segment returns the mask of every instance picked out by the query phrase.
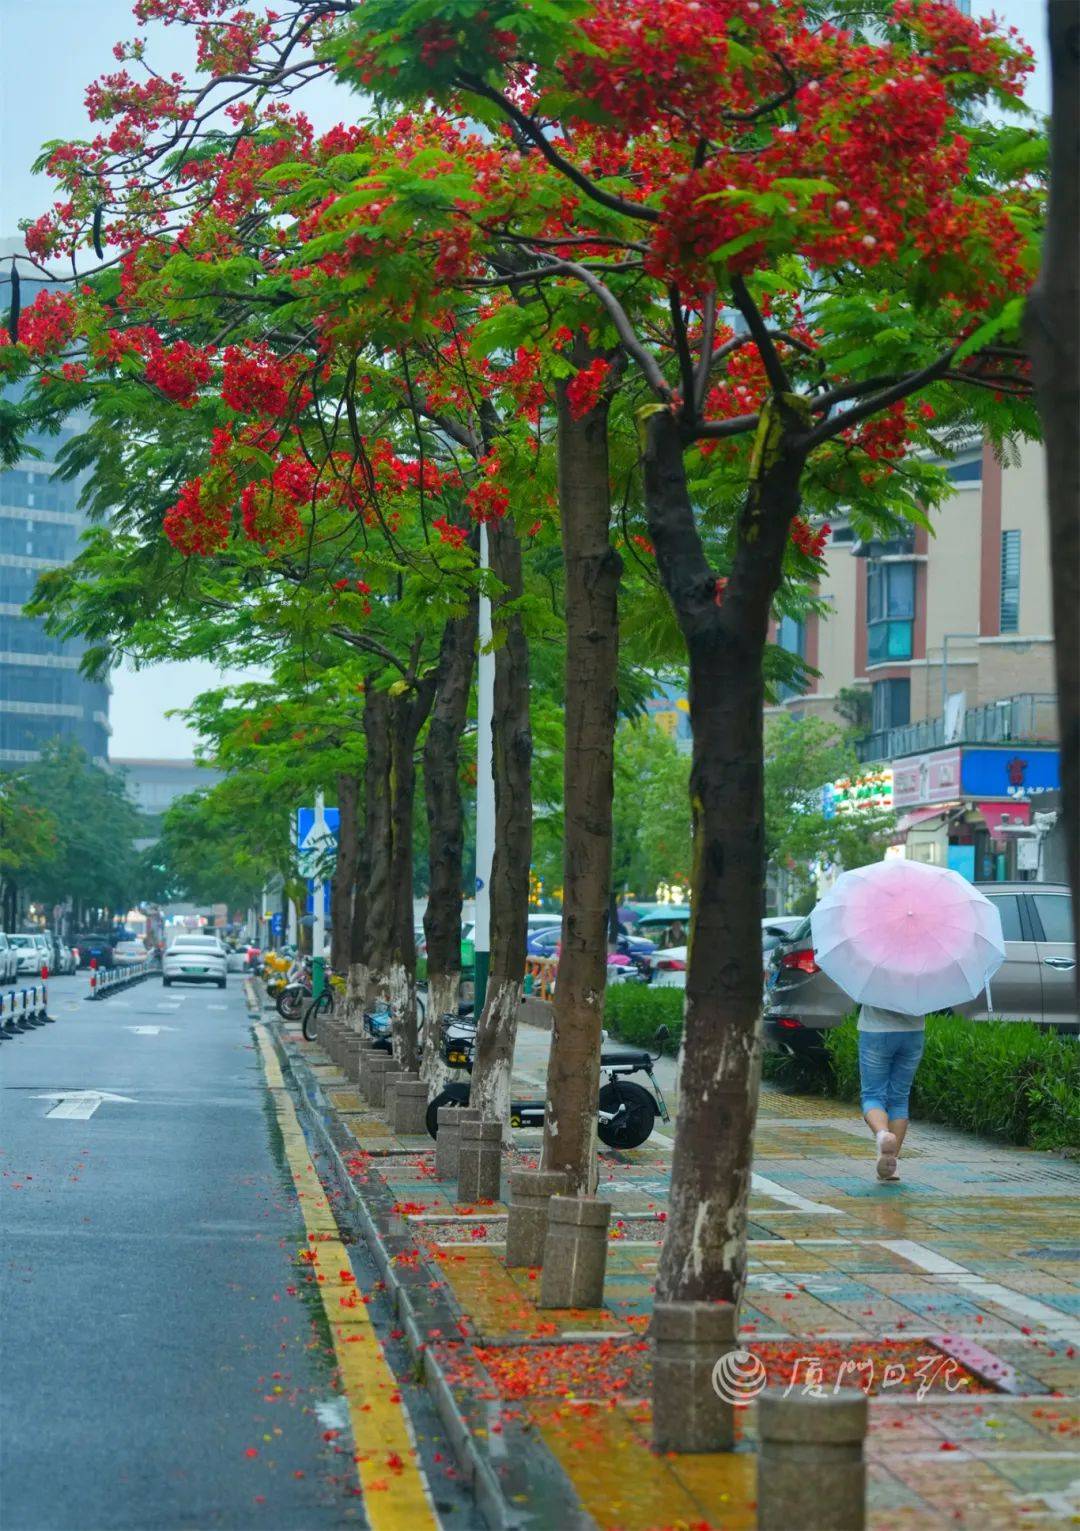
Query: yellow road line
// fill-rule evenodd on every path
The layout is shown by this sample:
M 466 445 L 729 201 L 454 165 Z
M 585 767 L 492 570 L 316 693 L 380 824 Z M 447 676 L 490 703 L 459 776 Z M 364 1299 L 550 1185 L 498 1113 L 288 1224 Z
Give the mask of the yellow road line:
M 315 1278 L 333 1338 L 338 1369 L 349 1410 L 356 1456 L 356 1468 L 368 1520 L 374 1531 L 416 1531 L 439 1527 L 416 1456 L 415 1444 L 397 1383 L 352 1276 L 349 1259 L 331 1208 L 311 1158 L 277 1058 L 262 1024 L 253 1027 L 266 1081 L 273 1100 L 287 1158 L 309 1239 L 302 1258 Z

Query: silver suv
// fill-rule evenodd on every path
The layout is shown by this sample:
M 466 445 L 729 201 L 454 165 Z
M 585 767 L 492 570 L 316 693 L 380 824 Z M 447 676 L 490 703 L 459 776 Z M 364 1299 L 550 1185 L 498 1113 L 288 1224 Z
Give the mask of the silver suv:
M 1005 942 L 1006 960 L 990 984 L 994 1020 L 1026 1020 L 1072 1034 L 1080 1032 L 1076 983 L 1076 948 L 1073 937 L 1071 895 L 1067 886 L 1032 882 L 993 883 L 975 885 L 1000 911 Z M 822 1051 L 824 1033 L 856 1008 L 853 1001 L 815 964 L 808 917 L 772 954 L 767 974 L 763 1025 L 766 1045 L 777 1050 L 807 1054 Z M 977 1020 L 989 1019 L 984 995 L 957 1009 Z

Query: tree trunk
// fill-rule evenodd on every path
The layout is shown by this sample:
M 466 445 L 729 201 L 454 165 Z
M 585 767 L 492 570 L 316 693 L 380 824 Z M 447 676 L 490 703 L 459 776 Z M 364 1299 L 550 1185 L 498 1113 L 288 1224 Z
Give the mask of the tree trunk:
M 439 1052 L 440 1017 L 457 1013 L 460 982 L 463 890 L 464 819 L 460 782 L 460 742 L 466 726 L 477 639 L 478 597 L 473 591 L 466 616 L 447 624 L 443 637 L 436 694 L 423 755 L 425 800 L 429 837 L 429 895 L 424 920 L 426 944 L 428 1003 L 420 1072 L 433 1096 L 442 1089 L 449 1071 Z
M 365 768 L 364 787 L 364 832 L 359 834 L 359 811 L 357 817 L 358 839 L 352 898 L 348 958 L 348 977 L 345 1001 L 346 1019 L 354 1026 L 360 1026 L 367 988 L 368 974 L 366 955 L 368 915 L 368 885 L 370 877 L 370 852 L 366 772 Z
M 363 966 L 366 970 L 362 1006 L 368 1007 L 378 998 L 388 994 L 392 911 L 390 869 L 391 845 L 390 807 L 390 698 L 387 692 L 375 690 L 373 680 L 369 678 L 366 689 L 364 728 L 366 745 L 365 792 L 366 837 L 369 874 L 365 900 L 367 921 L 363 951 Z
M 478 1024 L 471 1092 L 472 1103 L 493 1119 L 506 1120 L 509 1114 L 511 1072 L 524 974 L 532 839 L 531 757 L 532 743 L 529 705 L 529 653 L 520 612 L 515 610 L 505 618 L 505 640 L 496 651 L 492 732 L 495 787 L 495 847 L 491 877 L 491 950 L 488 989 L 484 1009 Z M 506 591 L 492 613 L 497 623 L 499 606 L 519 599 L 523 589 L 520 541 L 509 518 L 489 522 L 488 539 L 491 567 Z
M 339 821 L 337 857 L 331 891 L 331 967 L 335 973 L 344 973 L 348 970 L 352 931 L 352 905 L 359 850 L 358 816 L 359 782 L 355 775 L 343 771 L 337 778 Z
M 391 1012 L 394 1055 L 403 1068 L 410 1071 L 418 1068 L 415 970 L 416 958 L 413 907 L 413 820 L 416 777 L 414 755 L 417 733 L 413 720 L 414 702 L 408 691 L 392 697 L 390 738 L 391 760 L 390 785 L 390 817 L 391 843 L 389 872 L 391 888 L 391 929 L 389 975 L 389 999 Z
M 553 1036 L 549 1057 L 542 1167 L 569 1172 L 572 1194 L 592 1194 L 596 1185 L 596 1120 L 611 897 L 613 766 L 617 697 L 619 557 L 609 540 L 610 500 L 606 402 L 577 420 L 567 404 L 565 384 L 558 389 L 558 475 L 566 587 L 566 621 L 564 794 L 565 810 L 562 938 L 555 995 Z M 575 358 L 581 366 L 591 360 L 591 353 Z
M 779 584 L 790 523 L 798 508 L 802 455 L 765 435 L 759 480 L 752 483 L 742 512 L 734 564 L 720 603 L 694 521 L 677 424 L 666 410 L 649 418 L 645 467 L 646 505 L 660 572 L 687 644 L 690 666 L 690 715 L 693 728 L 691 921 L 679 1097 L 669 1216 L 658 1274 L 657 1295 L 665 1299 L 738 1302 L 746 1279 L 746 1220 L 760 1064 L 758 1034 L 761 999 L 761 920 L 764 902 L 763 658 L 771 603 Z
M 1049 209 L 1041 272 L 1028 304 L 1026 330 L 1045 437 L 1055 640 L 1055 657 L 1062 760 L 1061 796 L 1073 899 L 1074 937 L 1080 942 L 1080 602 L 1080 275 L 1076 257 L 1080 244 L 1080 15 L 1075 0 L 1048 0 L 1052 100 Z

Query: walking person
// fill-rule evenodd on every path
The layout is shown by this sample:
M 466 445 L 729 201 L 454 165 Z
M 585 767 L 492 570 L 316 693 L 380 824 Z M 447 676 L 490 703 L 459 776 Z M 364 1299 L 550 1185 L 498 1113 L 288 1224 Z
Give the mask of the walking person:
M 843 873 L 810 913 L 815 963 L 861 1007 L 858 1022 L 861 1109 L 877 1143 L 877 1174 L 882 1181 L 898 1181 L 897 1158 L 908 1130 L 910 1090 L 923 1052 L 925 1015 L 967 1003 L 985 989 L 988 1011 L 992 1012 L 989 982 L 1004 961 L 1005 947 L 999 912 L 982 893 L 953 870 L 894 857 Z
M 864 1004 L 860 1010 L 857 1024 L 861 1103 L 865 1121 L 874 1135 L 877 1148 L 876 1171 L 879 1179 L 886 1182 L 899 1182 L 898 1158 L 908 1130 L 910 1092 L 923 1051 L 925 1036 L 925 1018 Z

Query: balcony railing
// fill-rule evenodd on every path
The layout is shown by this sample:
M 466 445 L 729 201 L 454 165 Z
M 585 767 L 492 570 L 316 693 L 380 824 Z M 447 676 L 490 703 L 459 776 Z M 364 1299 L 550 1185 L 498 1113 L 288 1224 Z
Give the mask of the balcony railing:
M 1025 694 L 965 710 L 959 735 L 948 744 L 978 744 L 1056 742 L 1058 738 L 1057 702 L 1054 694 Z M 944 720 L 938 717 L 868 735 L 857 743 L 858 758 L 864 762 L 888 761 L 945 747 Z

